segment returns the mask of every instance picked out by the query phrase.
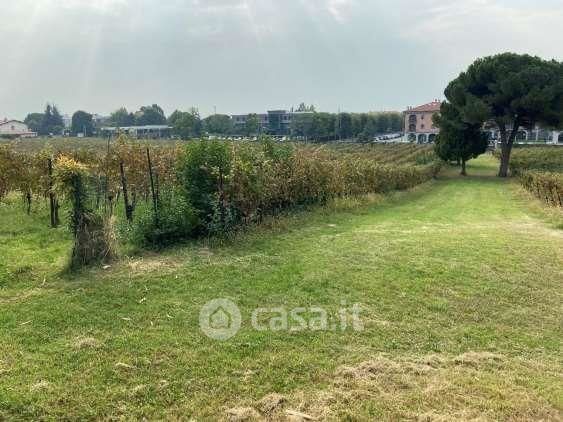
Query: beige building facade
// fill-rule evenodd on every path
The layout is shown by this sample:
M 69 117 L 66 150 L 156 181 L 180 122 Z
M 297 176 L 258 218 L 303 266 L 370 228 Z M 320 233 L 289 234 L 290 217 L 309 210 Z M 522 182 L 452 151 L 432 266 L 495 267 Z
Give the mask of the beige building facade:
M 16 120 L 9 120 L 5 119 L 0 121 L 0 136 L 13 137 L 34 137 L 38 135 L 31 131 L 26 124 L 20 121 Z
M 439 132 L 439 128 L 435 127 L 432 119 L 434 115 L 440 111 L 440 101 L 434 100 L 432 102 L 415 107 L 409 107 L 403 112 L 404 120 L 404 131 L 406 139 L 412 142 L 423 143 L 430 143 L 434 141 Z

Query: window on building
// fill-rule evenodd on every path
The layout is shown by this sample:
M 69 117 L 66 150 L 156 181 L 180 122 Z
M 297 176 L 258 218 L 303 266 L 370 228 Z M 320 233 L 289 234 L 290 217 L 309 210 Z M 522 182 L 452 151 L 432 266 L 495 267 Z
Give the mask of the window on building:
M 421 124 L 421 129 L 424 129 L 425 127 L 425 125 L 423 124 Z

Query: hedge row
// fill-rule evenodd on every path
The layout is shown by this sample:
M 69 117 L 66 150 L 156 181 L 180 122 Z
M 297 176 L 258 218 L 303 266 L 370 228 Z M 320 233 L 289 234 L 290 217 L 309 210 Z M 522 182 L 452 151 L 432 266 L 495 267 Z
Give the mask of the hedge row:
M 548 204 L 559 207 L 563 207 L 563 174 L 560 173 L 544 172 L 533 170 L 524 170 L 519 172 L 519 177 L 522 184 L 526 189 Z
M 178 166 L 180 187 L 200 218 L 198 232 L 206 231 L 206 225 L 212 224 L 215 230 L 224 231 L 223 225 L 238 225 L 261 219 L 263 215 L 274 214 L 281 210 L 305 204 L 322 203 L 334 197 L 357 195 L 407 189 L 434 177 L 440 169 L 436 162 L 425 165 L 403 165 L 381 164 L 371 159 L 364 159 L 340 153 L 322 147 L 314 148 L 274 144 L 270 142 L 254 145 L 244 144 L 238 145 L 210 142 L 189 144 Z

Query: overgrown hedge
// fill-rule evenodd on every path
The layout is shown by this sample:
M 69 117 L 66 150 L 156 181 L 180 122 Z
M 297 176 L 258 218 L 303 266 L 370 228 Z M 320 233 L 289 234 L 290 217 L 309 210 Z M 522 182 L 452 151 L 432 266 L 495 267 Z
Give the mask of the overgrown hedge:
M 284 209 L 307 204 L 323 203 L 332 198 L 407 189 L 428 180 L 436 175 L 439 169 L 438 164 L 434 163 L 423 165 L 397 165 L 381 164 L 368 158 L 348 157 L 325 148 L 307 148 L 276 144 L 268 140 L 258 145 L 236 145 L 217 142 L 201 142 L 188 145 L 179 163 L 179 179 L 188 201 L 194 208 L 200 219 L 197 233 L 228 231 L 234 227 L 259 220 L 265 215 L 274 214 Z
M 519 177 L 522 184 L 526 189 L 548 204 L 554 206 L 563 207 L 563 174 L 560 173 L 544 172 L 533 170 L 524 170 L 519 173 Z
M 561 173 L 563 170 L 563 147 L 557 146 L 544 146 L 542 147 L 530 147 L 516 148 L 513 150 L 510 162 L 510 169 L 514 175 L 518 175 L 521 171 L 528 170 L 534 170 Z
M 563 207 L 563 148 L 559 146 L 546 146 L 542 147 L 530 147 L 514 148 L 510 163 L 510 168 L 512 175 L 518 177 L 523 187 L 548 204 L 554 206 Z M 498 157 L 498 153 L 494 155 Z

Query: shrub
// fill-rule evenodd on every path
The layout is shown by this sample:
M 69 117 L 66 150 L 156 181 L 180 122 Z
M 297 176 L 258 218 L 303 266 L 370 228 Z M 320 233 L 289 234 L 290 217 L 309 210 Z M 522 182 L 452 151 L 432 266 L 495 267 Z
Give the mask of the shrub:
M 224 187 L 230 175 L 231 165 L 231 152 L 227 144 L 216 141 L 199 141 L 188 144 L 179 164 L 179 178 L 187 202 L 192 205 L 200 220 L 202 230 L 208 224 L 213 213 L 213 207 L 219 195 L 219 201 L 224 202 Z
M 198 224 L 198 219 L 194 210 L 182 195 L 168 191 L 161 193 L 158 204 L 158 219 L 155 218 L 153 207 L 146 207 L 138 213 L 133 223 L 127 226 L 129 239 L 134 245 L 154 248 L 158 248 L 167 246 L 179 241 L 192 237 Z

